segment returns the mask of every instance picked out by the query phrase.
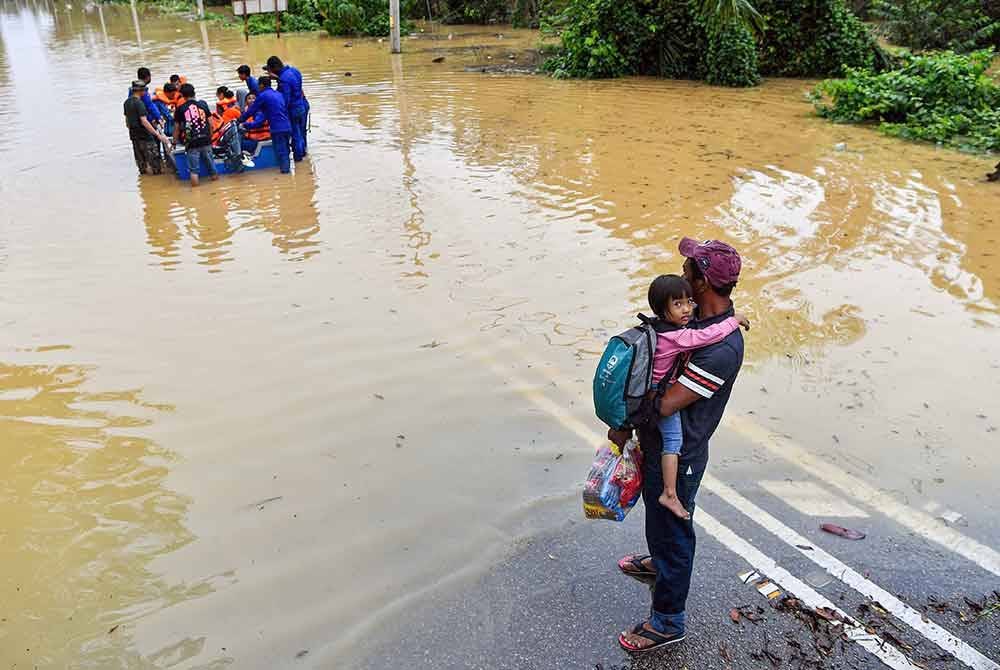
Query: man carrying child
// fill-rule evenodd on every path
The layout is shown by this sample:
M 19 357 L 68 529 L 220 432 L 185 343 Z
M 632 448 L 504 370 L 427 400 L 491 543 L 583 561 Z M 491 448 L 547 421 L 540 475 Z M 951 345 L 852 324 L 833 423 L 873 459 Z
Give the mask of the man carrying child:
M 619 635 L 619 645 L 630 654 L 640 654 L 680 642 L 685 638 L 685 609 L 691 581 L 695 549 L 695 534 L 691 516 L 694 512 L 696 495 L 708 463 L 709 441 L 720 422 L 743 360 L 744 342 L 740 329 L 734 329 L 721 340 L 694 351 L 680 370 L 676 383 L 669 387 L 655 405 L 659 416 L 668 417 L 679 412 L 682 426 L 682 444 L 678 456 L 676 481 L 672 488 L 664 479 L 662 467 L 663 441 L 657 421 L 650 421 L 639 427 L 638 434 L 644 457 L 643 498 L 646 510 L 645 531 L 649 554 L 626 556 L 619 561 L 619 568 L 624 574 L 652 585 L 652 605 L 650 619 Z M 697 307 L 697 314 L 686 326 L 692 329 L 703 329 L 722 324 L 736 315 L 730 296 L 738 280 L 741 268 L 741 257 L 731 246 L 719 241 L 698 242 L 685 237 L 678 247 L 685 260 L 683 273 Z M 611 430 L 608 437 L 620 446 L 624 445 L 631 432 Z M 680 508 L 672 510 L 659 501 L 670 488 Z

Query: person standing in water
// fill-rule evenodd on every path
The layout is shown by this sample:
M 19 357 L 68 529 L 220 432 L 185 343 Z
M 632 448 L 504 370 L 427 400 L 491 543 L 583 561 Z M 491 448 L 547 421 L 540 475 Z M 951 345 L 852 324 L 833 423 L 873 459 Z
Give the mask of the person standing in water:
M 286 174 L 290 172 L 289 152 L 292 133 L 292 127 L 283 96 L 270 88 L 271 78 L 263 75 L 259 80 L 259 91 L 253 103 L 240 117 L 241 131 L 253 130 L 261 126 L 266 122 L 269 126 L 273 147 L 280 171 Z
M 211 180 L 217 180 L 218 176 L 211 145 L 212 132 L 210 119 L 211 111 L 205 101 L 195 100 L 195 89 L 191 84 L 185 83 L 180 88 L 180 93 L 184 101 L 175 112 L 174 141 L 184 143 L 191 185 L 198 186 L 200 182 L 200 165 L 204 164 Z
M 292 129 L 291 141 L 295 162 L 301 161 L 307 153 L 307 131 L 309 106 L 302 88 L 302 75 L 297 69 L 290 65 L 286 65 L 276 56 L 272 56 L 267 59 L 266 68 L 276 80 L 278 90 L 284 99 Z
M 124 114 L 132 145 L 134 158 L 140 174 L 162 174 L 162 160 L 160 152 L 160 144 L 168 139 L 148 120 L 148 110 L 142 99 L 144 97 L 148 98 L 148 88 L 146 82 L 142 80 L 134 80 L 131 86 L 131 94 L 124 104 Z

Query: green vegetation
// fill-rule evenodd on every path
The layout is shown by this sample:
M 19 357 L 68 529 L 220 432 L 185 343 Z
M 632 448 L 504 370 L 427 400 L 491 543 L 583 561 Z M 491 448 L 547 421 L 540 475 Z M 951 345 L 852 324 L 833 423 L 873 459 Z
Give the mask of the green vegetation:
M 986 73 L 994 57 L 993 50 L 984 50 L 965 55 L 948 52 L 926 55 L 904 55 L 899 68 L 879 73 L 866 69 L 849 70 L 845 79 L 823 81 L 813 94 L 818 114 L 834 121 L 852 123 L 873 122 L 886 134 L 909 139 L 933 142 L 970 151 L 1000 151 L 1000 86 Z
M 1000 4 L 995 0 L 874 0 L 870 9 L 872 17 L 881 21 L 886 35 L 893 43 L 919 50 L 948 49 L 960 52 L 966 52 L 990 46 L 1000 47 Z
M 759 0 L 755 5 L 746 0 L 569 0 L 564 9 L 546 21 L 544 25 L 561 36 L 562 51 L 546 63 L 546 69 L 558 77 L 611 77 L 629 74 L 648 74 L 680 78 L 703 79 L 711 83 L 732 86 L 752 86 L 759 82 L 761 75 L 802 76 L 844 73 L 846 67 L 875 67 L 884 61 L 873 35 L 841 0 Z
M 388 1 L 376 0 L 317 0 L 316 7 L 322 22 L 322 26 L 330 35 L 351 35 L 384 36 L 389 34 L 389 8 Z M 405 17 L 414 11 L 415 2 L 403 0 L 400 13 Z M 402 35 L 412 31 L 412 23 L 404 17 L 400 25 Z

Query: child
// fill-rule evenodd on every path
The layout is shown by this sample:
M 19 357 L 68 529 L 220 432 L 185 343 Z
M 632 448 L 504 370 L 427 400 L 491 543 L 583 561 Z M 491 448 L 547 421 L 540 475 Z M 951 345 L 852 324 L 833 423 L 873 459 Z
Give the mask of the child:
M 241 134 L 241 147 L 244 153 L 254 156 L 259 141 L 271 140 L 269 126 L 266 121 L 261 125 L 252 129 L 248 129 Z M 256 99 L 256 93 L 249 93 L 246 97 L 246 107 L 248 108 L 253 104 Z M 253 116 L 246 120 L 252 124 L 256 121 Z
M 655 388 L 672 370 L 679 355 L 721 341 L 741 326 L 749 330 L 750 323 L 741 313 L 703 329 L 686 329 L 693 313 L 692 288 L 684 278 L 676 275 L 663 275 L 653 280 L 648 292 L 649 306 L 665 328 L 662 332 L 657 328 L 657 344 L 654 356 L 652 381 Z M 662 436 L 662 455 L 661 460 L 664 488 L 658 502 L 680 518 L 689 519 L 691 515 L 678 500 L 676 489 L 679 455 L 683 440 L 681 419 L 678 412 L 658 419 L 658 426 Z

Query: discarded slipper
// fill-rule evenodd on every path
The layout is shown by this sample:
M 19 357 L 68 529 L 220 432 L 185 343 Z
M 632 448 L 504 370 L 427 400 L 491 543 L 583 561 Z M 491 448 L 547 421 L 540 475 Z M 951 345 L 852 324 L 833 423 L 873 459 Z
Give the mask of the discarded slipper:
M 866 537 L 865 533 L 851 529 L 845 528 L 836 524 L 824 523 L 820 527 L 823 531 L 851 540 L 860 540 Z
M 652 558 L 648 555 L 628 555 L 619 560 L 618 565 L 619 570 L 625 575 L 637 580 L 644 584 L 648 584 L 656 579 L 656 572 L 649 570 L 643 565 L 643 561 Z
M 639 655 L 681 642 L 686 638 L 684 634 L 675 634 L 665 635 L 653 630 L 647 629 L 642 622 L 632 629 L 631 633 L 652 641 L 653 644 L 643 647 L 636 647 L 629 642 L 625 637 L 625 632 L 619 635 L 618 642 L 622 649 L 631 655 Z

